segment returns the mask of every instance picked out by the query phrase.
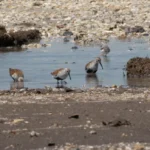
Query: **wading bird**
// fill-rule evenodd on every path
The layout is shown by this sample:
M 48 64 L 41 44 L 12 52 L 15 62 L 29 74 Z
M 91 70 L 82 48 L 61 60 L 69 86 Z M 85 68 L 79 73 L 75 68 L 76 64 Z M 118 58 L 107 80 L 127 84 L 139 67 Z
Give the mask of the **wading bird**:
M 93 60 L 86 64 L 85 69 L 86 72 L 89 73 L 96 73 L 98 69 L 98 62 L 101 66 L 103 70 L 102 62 L 101 64 L 101 59 L 102 58 L 98 57 L 94 60 Z
M 58 69 L 52 72 L 51 74 L 54 78 L 55 79 L 57 80 L 57 84 L 59 84 L 59 81 L 60 79 L 62 84 L 62 81 L 66 79 L 68 75 L 71 81 L 70 70 L 69 68 L 61 68 L 59 69 Z
M 9 73 L 12 78 L 14 81 L 15 82 L 23 82 L 24 80 L 24 76 L 23 72 L 19 69 L 15 69 L 9 68 Z
M 101 48 L 101 55 L 103 56 L 107 56 L 107 55 L 110 51 L 110 47 L 109 49 L 108 45 L 102 45 Z

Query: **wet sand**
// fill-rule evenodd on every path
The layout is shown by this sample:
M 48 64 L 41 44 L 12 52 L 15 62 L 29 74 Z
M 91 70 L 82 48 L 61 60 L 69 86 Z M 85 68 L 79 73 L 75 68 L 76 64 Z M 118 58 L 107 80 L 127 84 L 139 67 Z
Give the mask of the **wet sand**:
M 104 144 L 126 142 L 132 143 L 133 142 L 149 143 L 150 141 L 149 135 L 150 129 L 149 130 L 150 118 L 150 105 L 149 98 L 144 98 L 143 94 L 149 95 L 147 89 L 124 89 L 125 92 L 116 89 L 112 91 L 103 88 L 99 88 L 96 90 L 91 90 L 80 92 L 63 92 L 41 93 L 32 92 L 18 93 L 13 91 L 9 93 L 5 91 L 6 92 L 1 93 L 0 99 L 1 103 L 0 110 L 0 127 L 1 131 L 0 138 L 0 149 L 15 149 L 24 150 L 37 149 L 46 147 L 52 149 L 60 147 L 58 146 L 63 146 L 67 143 L 78 145 L 99 145 Z M 121 97 L 123 93 L 130 95 L 126 100 Z M 84 99 L 75 99 L 82 93 Z M 60 100 L 59 98 L 64 96 L 68 99 L 65 100 Z M 88 99 L 84 95 L 88 93 L 91 93 Z M 140 92 L 142 98 L 135 98 Z M 102 96 L 97 97 L 96 93 Z M 91 97 L 95 97 L 95 99 L 91 100 Z M 115 96 L 117 100 L 112 100 Z M 126 120 L 129 124 L 124 123 Z M 109 97 L 105 95 L 113 95 Z M 136 96 L 132 98 L 133 94 Z M 120 97 L 120 101 L 117 97 Z

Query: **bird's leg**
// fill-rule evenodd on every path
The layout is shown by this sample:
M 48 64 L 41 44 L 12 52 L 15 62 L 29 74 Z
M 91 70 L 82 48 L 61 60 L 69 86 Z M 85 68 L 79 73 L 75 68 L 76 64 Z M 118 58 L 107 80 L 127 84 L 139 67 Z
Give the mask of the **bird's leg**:
M 60 88 L 64 88 L 63 82 L 65 81 L 61 80 L 61 84 Z
M 57 84 L 56 88 L 59 88 L 59 80 L 57 80 Z
M 63 80 L 61 80 L 61 85 L 63 85 Z
M 65 82 L 64 80 L 64 84 L 67 84 L 66 80 Z
M 59 80 L 57 80 L 57 85 L 59 85 Z
M 61 80 L 61 84 L 60 88 L 63 88 L 63 80 Z

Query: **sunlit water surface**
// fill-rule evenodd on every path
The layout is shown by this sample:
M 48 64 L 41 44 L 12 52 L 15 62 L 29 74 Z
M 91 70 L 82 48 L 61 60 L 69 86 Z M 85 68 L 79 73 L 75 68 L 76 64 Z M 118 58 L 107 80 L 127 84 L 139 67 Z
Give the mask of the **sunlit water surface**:
M 73 50 L 72 47 L 75 46 L 74 43 L 70 42 L 64 43 L 62 39 L 57 39 L 51 43 L 51 46 L 39 48 L 40 49 L 30 49 L 25 51 L 17 52 L 0 53 L 0 69 L 1 67 L 0 76 L 0 89 L 10 89 L 10 85 L 12 84 L 12 80 L 8 72 L 8 68 L 17 68 L 23 70 L 25 78 L 24 86 L 30 88 L 44 88 L 47 84 L 47 86 L 56 87 L 56 80 L 54 80 L 50 73 L 56 69 L 64 67 L 67 67 L 71 69 L 71 74 L 72 80 L 66 79 L 67 83 L 67 86 L 72 87 L 78 87 L 76 88 L 86 87 L 84 88 L 99 86 L 110 86 L 114 84 L 116 85 L 133 86 L 150 86 L 150 80 L 142 78 L 140 79 L 128 79 L 123 76 L 123 69 L 129 59 L 133 57 L 145 57 L 150 55 L 150 51 L 149 44 L 145 40 L 141 39 L 137 39 L 124 41 L 120 41 L 112 38 L 108 44 L 111 50 L 111 51 L 107 57 L 102 57 L 102 62 L 104 69 L 102 70 L 100 66 L 96 76 L 92 77 L 87 77 L 85 71 L 85 64 L 90 61 L 94 59 L 95 57 L 100 56 L 100 47 L 96 46 L 90 47 L 78 47 L 78 49 Z

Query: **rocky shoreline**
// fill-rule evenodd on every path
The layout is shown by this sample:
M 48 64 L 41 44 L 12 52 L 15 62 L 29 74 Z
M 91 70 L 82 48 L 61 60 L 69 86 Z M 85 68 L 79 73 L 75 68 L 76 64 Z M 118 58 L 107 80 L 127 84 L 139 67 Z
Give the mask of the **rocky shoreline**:
M 84 45 L 89 44 L 94 42 L 99 44 L 102 40 L 107 40 L 111 36 L 117 37 L 121 39 L 127 38 L 133 36 L 137 37 L 142 36 L 149 36 L 150 30 L 150 8 L 150 1 L 148 0 L 135 1 L 131 0 L 97 0 L 63 0 L 59 1 L 53 0 L 43 0 L 33 1 L 35 0 L 28 1 L 16 0 L 18 1 L 5 0 L 1 0 L 0 3 L 1 14 L 0 15 L 1 25 L 4 25 L 9 32 L 11 31 L 15 32 L 21 30 L 31 30 L 38 29 L 42 35 L 43 40 L 44 39 L 63 36 L 64 32 L 67 30 L 74 34 L 72 36 L 79 44 Z
M 61 103 L 70 102 L 102 102 L 111 101 L 115 102 L 122 101 L 139 101 L 137 100 L 146 101 L 150 101 L 150 93 L 149 88 L 125 88 L 121 86 L 117 87 L 118 86 L 114 86 L 110 87 L 102 87 L 86 89 L 80 89 L 60 88 L 56 88 L 36 89 L 31 89 L 5 90 L 1 90 L 0 93 L 0 104 L 12 104 L 31 103 L 40 103 L 42 104 L 54 102 L 63 102 Z

